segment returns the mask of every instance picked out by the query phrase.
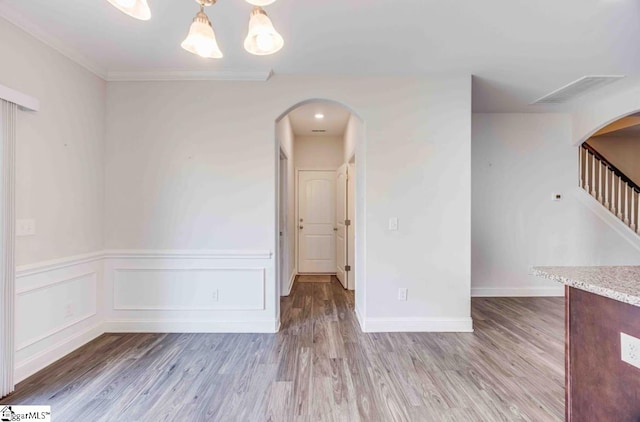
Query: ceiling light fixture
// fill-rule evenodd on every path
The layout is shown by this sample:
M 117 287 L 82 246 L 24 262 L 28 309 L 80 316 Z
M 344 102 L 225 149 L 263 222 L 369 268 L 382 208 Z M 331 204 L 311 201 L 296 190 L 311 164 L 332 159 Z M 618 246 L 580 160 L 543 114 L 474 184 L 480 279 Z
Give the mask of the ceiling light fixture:
M 245 0 L 248 1 L 246 2 L 255 6 L 260 6 L 260 7 L 269 5 L 275 2 L 277 0 Z
M 284 43 L 283 37 L 276 31 L 271 21 L 264 10 L 258 6 L 254 6 L 250 16 L 249 29 L 248 34 L 245 40 L 244 45 L 245 49 L 250 53 L 256 55 L 269 55 L 278 51 L 283 47 Z
M 325 115 L 324 117 L 324 114 L 320 113 L 318 113 L 314 115 L 315 119 L 324 119 Z
M 128 15 L 134 18 L 145 21 L 151 19 L 151 12 L 147 2 L 147 0 L 108 0 L 110 4 L 111 4 L 119 10 Z
M 273 3 L 277 0 L 246 0 L 254 7 L 250 14 L 248 34 L 243 44 L 247 52 L 256 55 L 268 55 L 273 54 L 282 49 L 284 42 L 283 38 L 275 29 L 272 22 L 262 7 Z M 217 0 L 195 0 L 200 6 L 200 10 L 196 15 L 190 27 L 188 35 L 181 45 L 184 50 L 205 58 L 222 58 L 223 54 L 217 43 L 216 36 L 210 21 L 203 8 L 216 4 Z M 151 12 L 146 0 L 106 0 L 121 11 L 137 19 L 148 21 L 151 17 Z
M 223 54 L 218 46 L 214 30 L 208 17 L 204 11 L 204 7 L 214 5 L 217 0 L 200 0 L 200 10 L 196 15 L 192 23 L 186 39 L 182 42 L 181 47 L 185 50 L 204 58 L 222 58 Z

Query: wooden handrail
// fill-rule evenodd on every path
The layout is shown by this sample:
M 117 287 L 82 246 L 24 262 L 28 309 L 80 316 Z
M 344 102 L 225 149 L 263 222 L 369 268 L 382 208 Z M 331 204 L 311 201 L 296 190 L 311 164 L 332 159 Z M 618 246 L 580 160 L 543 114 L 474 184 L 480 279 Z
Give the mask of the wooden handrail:
M 606 165 L 613 173 L 621 179 L 635 191 L 640 194 L 640 187 L 615 166 L 607 159 L 601 154 L 597 151 L 591 146 L 586 143 L 582 143 L 582 148 L 586 150 L 593 155 L 600 161 Z

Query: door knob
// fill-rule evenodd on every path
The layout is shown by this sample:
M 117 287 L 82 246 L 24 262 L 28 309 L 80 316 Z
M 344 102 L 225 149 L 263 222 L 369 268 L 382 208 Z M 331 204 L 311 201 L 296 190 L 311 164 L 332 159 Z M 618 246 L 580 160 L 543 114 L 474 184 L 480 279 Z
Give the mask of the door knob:
M 337 232 L 338 230 L 338 228 L 333 228 L 333 231 Z

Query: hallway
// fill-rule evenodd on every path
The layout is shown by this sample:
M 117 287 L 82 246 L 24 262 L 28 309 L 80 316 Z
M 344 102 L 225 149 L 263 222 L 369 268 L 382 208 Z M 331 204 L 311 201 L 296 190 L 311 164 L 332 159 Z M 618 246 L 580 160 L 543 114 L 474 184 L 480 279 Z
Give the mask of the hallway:
M 104 420 L 149 421 L 172 420 L 225 421 L 358 421 L 562 421 L 564 412 L 563 323 L 563 300 L 559 298 L 509 298 L 473 299 L 472 305 L 475 330 L 474 334 L 362 334 L 353 313 L 353 293 L 343 289 L 335 278 L 329 283 L 296 283 L 290 296 L 282 299 L 282 330 L 277 334 L 106 334 L 19 384 L 14 395 L 4 401 L 14 404 L 51 403 L 54 420 Z

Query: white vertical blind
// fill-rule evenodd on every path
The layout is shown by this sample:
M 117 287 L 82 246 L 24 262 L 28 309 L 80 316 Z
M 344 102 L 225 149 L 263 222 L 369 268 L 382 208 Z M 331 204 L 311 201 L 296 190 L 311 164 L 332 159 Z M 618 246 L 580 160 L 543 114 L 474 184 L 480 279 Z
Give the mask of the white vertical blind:
M 0 187 L 0 316 L 0 398 L 10 394 L 14 389 L 14 358 L 15 348 L 14 344 L 15 288 L 15 200 L 15 161 L 16 121 L 17 105 L 0 99 L 1 112 L 0 117 L 0 176 L 2 180 Z

